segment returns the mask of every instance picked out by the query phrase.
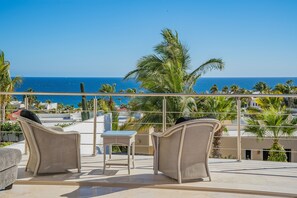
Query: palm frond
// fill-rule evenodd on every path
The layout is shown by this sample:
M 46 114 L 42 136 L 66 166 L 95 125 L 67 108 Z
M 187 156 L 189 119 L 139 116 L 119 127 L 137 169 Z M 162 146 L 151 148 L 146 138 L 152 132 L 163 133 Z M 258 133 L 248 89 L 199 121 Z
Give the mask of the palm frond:
M 187 81 L 191 84 L 192 81 L 196 81 L 198 75 L 199 77 L 207 72 L 214 70 L 223 70 L 224 68 L 224 61 L 223 63 L 222 59 L 216 59 L 214 58 L 207 61 L 201 65 L 196 69 L 189 74 L 188 77 Z
M 246 132 L 256 135 L 257 137 L 258 138 L 262 140 L 266 134 L 266 131 L 264 127 L 262 126 L 261 125 L 258 121 L 259 120 L 249 119 L 248 118 L 247 123 L 248 125 L 244 128 L 245 132 Z

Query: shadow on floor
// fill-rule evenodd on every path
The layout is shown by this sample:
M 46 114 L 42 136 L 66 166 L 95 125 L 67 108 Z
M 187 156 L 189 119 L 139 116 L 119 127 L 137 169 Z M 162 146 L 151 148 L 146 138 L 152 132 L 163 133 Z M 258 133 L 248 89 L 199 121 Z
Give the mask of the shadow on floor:
M 63 197 L 92 197 L 103 196 L 109 194 L 116 193 L 133 189 L 153 186 L 159 184 L 163 185 L 170 184 L 177 184 L 177 181 L 169 178 L 163 175 L 143 174 L 139 174 L 137 175 L 117 176 L 101 179 L 95 179 L 84 181 L 78 182 L 79 187 L 76 190 L 66 194 L 60 195 Z

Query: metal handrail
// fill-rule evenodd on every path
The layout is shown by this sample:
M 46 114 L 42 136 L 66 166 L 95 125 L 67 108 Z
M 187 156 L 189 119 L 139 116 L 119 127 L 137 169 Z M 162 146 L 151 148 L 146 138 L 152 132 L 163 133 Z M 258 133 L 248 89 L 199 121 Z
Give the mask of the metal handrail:
M 0 95 L 41 95 L 62 96 L 95 96 L 99 97 L 108 96 L 113 96 L 132 97 L 136 97 L 134 96 L 140 97 L 144 96 L 155 97 L 216 97 L 220 96 L 229 97 L 241 98 L 250 97 L 287 97 L 291 98 L 297 97 L 297 94 L 209 94 L 205 93 L 201 94 L 201 93 L 194 94 L 174 93 L 137 93 L 133 94 L 129 93 L 101 93 L 95 92 L 91 93 L 71 92 L 0 92 Z

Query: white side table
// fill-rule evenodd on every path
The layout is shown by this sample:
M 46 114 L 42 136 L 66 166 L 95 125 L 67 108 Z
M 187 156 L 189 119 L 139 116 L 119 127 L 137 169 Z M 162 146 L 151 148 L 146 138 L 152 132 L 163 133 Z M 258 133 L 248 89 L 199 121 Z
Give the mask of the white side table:
M 106 166 L 107 165 L 119 165 L 128 166 L 128 174 L 130 174 L 130 155 L 131 145 L 132 147 L 132 159 L 133 169 L 135 166 L 134 162 L 135 146 L 135 136 L 137 132 L 135 131 L 105 131 L 101 136 L 103 139 L 103 152 L 104 160 L 103 173 L 105 172 Z M 118 161 L 114 160 L 111 159 L 112 153 L 112 145 L 123 145 L 128 146 L 127 152 L 128 154 L 128 159 L 126 163 L 122 163 Z M 107 162 L 106 157 L 106 146 L 109 145 L 109 159 Z

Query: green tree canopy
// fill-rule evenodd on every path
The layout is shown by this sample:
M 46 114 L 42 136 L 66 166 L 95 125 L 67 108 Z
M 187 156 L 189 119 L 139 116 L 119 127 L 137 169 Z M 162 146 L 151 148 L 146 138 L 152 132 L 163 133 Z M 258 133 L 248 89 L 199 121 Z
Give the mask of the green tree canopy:
M 13 92 L 15 87 L 17 84 L 21 83 L 21 78 L 19 77 L 11 78 L 9 68 L 10 70 L 10 62 L 6 60 L 5 61 L 4 52 L 0 50 L 0 92 Z M 0 109 L 2 110 L 1 117 L 1 122 L 4 122 L 5 118 L 5 113 L 7 104 L 10 102 L 12 96 L 10 95 L 0 95 Z
M 163 29 L 161 33 L 163 40 L 162 42 L 154 47 L 154 54 L 148 55 L 141 58 L 136 65 L 136 69 L 128 73 L 125 77 L 125 79 L 132 78 L 141 83 L 140 86 L 149 92 L 154 93 L 194 93 L 193 87 L 196 83 L 197 79 L 207 72 L 213 70 L 222 70 L 224 66 L 223 60 L 214 58 L 206 61 L 191 72 L 188 72 L 190 68 L 190 56 L 187 48 L 183 45 L 179 39 L 178 33 L 168 29 Z M 194 99 L 187 97 L 167 97 L 167 111 L 172 113 L 167 113 L 167 122 L 174 122 L 178 117 L 196 109 Z M 150 111 L 162 111 L 162 98 L 158 97 L 143 97 L 141 98 L 135 98 L 133 102 L 135 109 Z M 159 112 L 153 114 L 147 114 L 142 118 L 141 122 L 154 123 L 162 123 L 162 116 Z
M 296 94 L 297 92 L 297 86 L 295 86 L 293 80 L 289 80 L 284 84 L 282 84 L 280 83 L 275 86 L 274 91 L 276 91 L 283 94 Z M 292 107 L 293 108 L 297 106 L 297 99 L 295 98 L 291 98 L 291 97 L 289 98 L 285 98 L 285 101 L 284 101 L 288 107 Z
M 210 89 L 210 93 L 218 93 L 219 90 L 217 85 L 215 83 Z
M 252 113 L 253 113 L 247 121 L 248 125 L 245 127 L 245 131 L 256 135 L 260 140 L 267 136 L 273 138 L 273 143 L 270 149 L 268 160 L 277 161 L 286 161 L 286 157 L 284 148 L 279 142 L 279 138 L 283 136 L 291 136 L 296 130 L 297 118 L 293 118 L 285 105 L 283 105 L 283 98 L 271 98 L 265 97 L 267 98 L 257 98 L 256 101 L 261 108 L 260 110 L 253 109 Z M 259 111 L 256 113 L 255 115 L 255 111 Z
M 221 96 L 217 97 L 206 97 L 202 103 L 202 112 L 206 112 L 203 116 L 217 119 L 221 121 L 227 120 L 231 120 L 235 119 L 236 115 L 236 106 L 235 101 L 233 98 L 229 98 Z M 222 135 L 224 130 L 226 130 L 225 126 L 222 126 L 220 130 L 217 131 L 214 135 L 213 145 L 212 156 L 218 158 L 221 156 L 220 150 L 221 138 Z
M 270 91 L 270 87 L 264 82 L 258 82 L 254 85 L 253 89 L 256 91 L 259 91 L 261 93 L 268 93 Z

